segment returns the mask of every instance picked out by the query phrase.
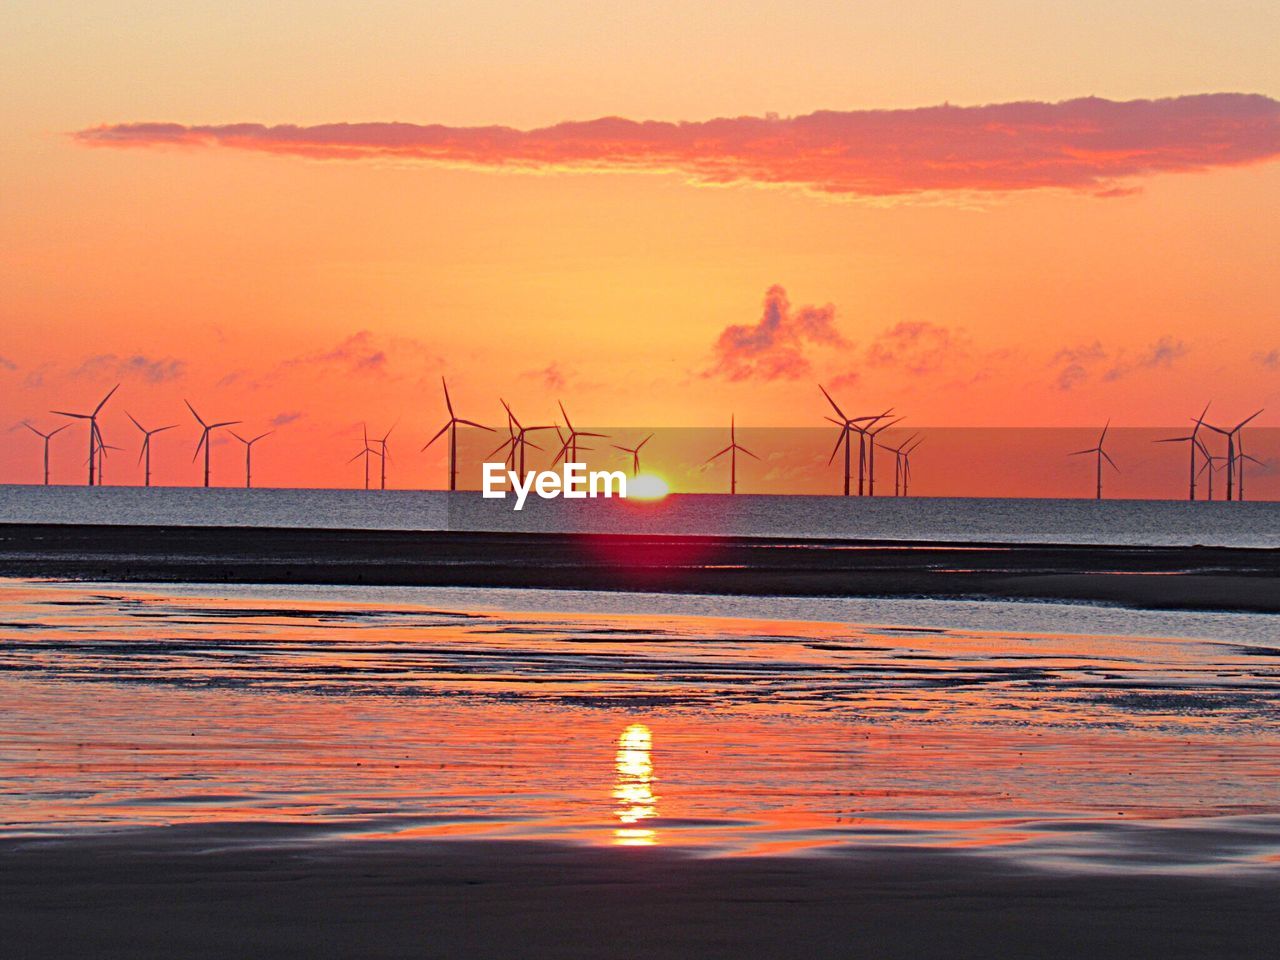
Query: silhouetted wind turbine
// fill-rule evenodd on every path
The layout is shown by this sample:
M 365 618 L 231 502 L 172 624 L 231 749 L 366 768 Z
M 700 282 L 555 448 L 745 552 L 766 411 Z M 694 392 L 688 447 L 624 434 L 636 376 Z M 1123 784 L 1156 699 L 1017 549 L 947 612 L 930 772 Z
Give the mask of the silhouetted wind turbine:
M 457 426 L 463 425 L 494 432 L 493 428 L 471 421 L 459 418 L 455 415 L 445 380 L 442 375 L 442 385 L 449 419 L 436 435 L 424 445 L 420 452 L 424 451 L 448 431 L 449 435 L 449 445 L 448 462 L 449 484 L 448 489 L 453 492 L 456 488 L 457 462 Z
M 846 416 L 823 386 L 819 383 L 819 388 L 838 416 L 839 420 L 829 417 L 824 418 L 838 426 L 839 434 L 836 444 L 829 458 L 828 467 L 832 462 L 842 443 L 844 447 L 844 471 L 843 496 L 849 496 L 851 483 L 851 432 L 857 430 L 860 436 L 859 455 L 859 495 L 862 495 L 862 476 L 865 457 L 865 436 L 858 425 L 868 421 L 876 421 L 879 417 L 860 417 L 850 418 Z
M 1207 404 L 1201 416 L 1194 420 L 1195 426 L 1191 433 L 1186 436 L 1160 439 L 1152 442 L 1160 443 L 1189 442 L 1190 448 L 1189 495 L 1189 500 L 1194 502 L 1196 498 L 1196 481 L 1198 474 L 1196 467 L 1196 457 L 1197 449 L 1204 449 L 1202 442 L 1198 438 L 1198 432 L 1205 425 L 1204 418 L 1211 404 Z
M 230 421 L 207 423 L 203 420 L 189 401 L 184 399 L 184 401 L 195 418 L 202 428 L 201 436 L 192 458 L 194 463 L 203 448 L 204 452 L 204 487 L 208 488 L 210 484 L 210 470 L 211 434 L 214 430 L 239 424 L 242 421 Z
M 50 411 L 58 415 L 89 421 L 88 486 L 96 485 L 96 477 L 95 473 L 97 445 L 101 442 L 101 433 L 97 424 L 97 417 L 107 402 L 120 386 L 119 382 L 100 402 L 90 414 L 59 411 Z
M 867 495 L 874 497 L 874 477 L 876 437 L 880 432 L 902 421 L 901 417 L 886 422 L 878 426 L 874 425 L 888 413 L 886 413 L 865 427 L 861 428 L 859 432 L 865 435 L 867 442 L 866 452 L 867 468 Z
M 731 444 L 715 454 L 705 462 L 709 464 L 726 453 L 730 453 L 731 475 L 730 494 L 736 494 L 736 453 L 740 451 L 758 460 L 758 456 L 736 442 L 736 430 L 734 418 L 731 414 Z
M 508 416 L 509 438 L 492 451 L 489 456 L 495 455 L 510 444 L 510 451 L 506 460 L 514 470 L 518 459 L 518 472 L 523 477 L 525 473 L 525 449 L 530 446 L 536 449 L 543 449 L 527 439 L 527 434 L 534 431 L 555 429 L 554 425 L 546 425 L 525 427 L 518 420 L 505 400 L 500 400 Z
M 388 440 L 390 435 L 398 424 L 398 419 L 382 438 L 375 439 L 375 443 L 379 445 L 380 467 L 380 489 L 386 490 L 387 468 L 387 463 L 389 459 Z
M 634 447 L 628 447 L 616 444 L 611 445 L 616 449 L 632 455 L 633 461 L 633 476 L 637 476 L 640 469 L 640 451 L 643 447 L 655 434 L 650 433 Z
M 1096 454 L 1096 499 L 1102 500 L 1102 463 L 1104 458 L 1118 473 L 1120 469 L 1106 452 L 1103 446 L 1109 427 L 1109 419 L 1099 438 L 1098 445 L 1094 448 L 1073 452 L 1068 456 L 1082 455 L 1092 453 Z
M 23 425 L 32 432 L 43 439 L 43 484 L 47 486 L 50 482 L 50 440 L 58 433 L 68 428 L 71 424 L 65 424 L 47 433 L 42 432 L 34 427 L 29 423 L 23 420 Z
M 246 478 L 245 485 L 246 489 L 251 488 L 251 461 L 252 449 L 254 444 L 275 432 L 271 430 L 247 440 L 234 431 L 229 431 L 233 437 L 245 445 L 245 460 Z
M 561 436 L 562 446 L 553 461 L 553 465 L 566 455 L 570 457 L 566 462 L 578 463 L 578 437 L 608 438 L 605 434 L 585 431 L 578 431 L 573 426 L 562 403 L 557 401 L 562 414 L 565 420 L 566 428 L 568 433 L 567 437 Z
M 1208 469 L 1208 501 L 1214 501 L 1214 491 L 1213 478 L 1215 471 L 1224 468 L 1214 466 L 1219 462 L 1226 463 L 1227 458 L 1223 456 L 1218 456 L 1210 454 L 1208 450 L 1202 446 L 1202 453 L 1204 461 L 1198 473 L 1203 473 Z
M 1262 413 L 1262 408 L 1230 429 L 1224 429 L 1205 422 L 1204 427 L 1227 437 L 1227 501 L 1234 499 L 1234 481 L 1238 469 L 1237 456 L 1237 448 L 1242 428 Z
M 352 462 L 364 456 L 364 488 L 367 492 L 370 488 L 369 456 L 379 455 L 378 451 L 370 447 L 367 431 L 367 425 L 362 425 L 362 430 L 363 444 L 362 449 L 349 459 L 348 463 Z
M 163 427 L 147 430 L 139 421 L 126 411 L 126 414 L 132 422 L 143 434 L 143 440 L 139 456 L 139 463 L 145 460 L 144 477 L 144 486 L 149 487 L 151 483 L 151 465 L 150 461 L 151 445 L 151 437 L 155 434 L 175 428 L 177 425 L 167 425 Z
M 901 455 L 903 467 L 902 492 L 903 497 L 909 496 L 908 487 L 911 477 L 911 471 L 910 458 L 912 453 L 923 443 L 925 438 L 921 437 L 913 444 L 904 450 Z
M 880 448 L 895 454 L 894 496 L 897 497 L 901 495 L 900 491 L 905 488 L 904 477 L 904 451 L 908 444 L 918 437 L 918 432 L 906 438 L 895 448 L 880 443 Z

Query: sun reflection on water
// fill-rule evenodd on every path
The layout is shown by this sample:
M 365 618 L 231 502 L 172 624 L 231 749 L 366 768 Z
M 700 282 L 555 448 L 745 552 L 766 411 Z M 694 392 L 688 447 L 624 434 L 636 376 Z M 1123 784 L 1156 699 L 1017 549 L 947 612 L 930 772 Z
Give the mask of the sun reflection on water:
M 614 842 L 621 845 L 652 845 L 657 843 L 657 831 L 641 825 L 643 821 L 657 817 L 656 803 L 658 799 L 653 792 L 652 732 L 645 724 L 631 724 L 619 735 L 615 766 L 617 781 L 612 795 L 618 803 L 616 815 L 621 826 L 614 830 Z

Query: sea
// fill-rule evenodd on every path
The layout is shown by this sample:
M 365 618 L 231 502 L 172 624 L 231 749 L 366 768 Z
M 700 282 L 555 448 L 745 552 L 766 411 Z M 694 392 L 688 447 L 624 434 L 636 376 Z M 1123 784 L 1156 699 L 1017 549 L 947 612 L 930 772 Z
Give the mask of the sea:
M 1190 545 L 1280 548 L 1280 502 L 1202 502 L 1143 500 L 852 497 L 788 495 L 675 494 L 656 501 L 630 499 L 544 500 L 531 496 L 520 511 L 513 510 L 513 499 L 485 499 L 477 492 L 317 489 L 162 488 L 0 485 L 0 522 L 331 528 L 347 529 L 559 532 L 1055 544 Z
M 615 847 L 666 846 L 703 856 L 855 856 L 875 848 L 957 850 L 1048 872 L 1275 876 L 1280 868 L 1280 618 L 1270 614 L 1142 610 L 1095 604 L 930 599 L 740 597 L 466 588 L 95 583 L 0 580 L 0 838 L 137 832 L 179 824 L 307 825 L 311 839 L 452 842 L 514 840 Z M 1280 546 L 1280 504 L 683 495 L 656 501 L 532 501 L 524 512 L 468 492 L 0 487 L 0 521 L 401 529 L 570 531 L 1002 542 Z

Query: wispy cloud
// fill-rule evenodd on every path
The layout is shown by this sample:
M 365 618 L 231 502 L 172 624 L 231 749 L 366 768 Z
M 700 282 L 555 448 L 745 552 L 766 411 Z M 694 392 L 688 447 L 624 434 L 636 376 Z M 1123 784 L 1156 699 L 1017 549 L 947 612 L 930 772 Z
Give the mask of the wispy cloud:
M 107 376 L 139 379 L 152 384 L 158 384 L 179 379 L 186 373 L 186 361 L 168 357 L 155 358 L 140 354 L 122 356 L 112 353 L 105 353 L 86 358 L 72 373 L 72 377 L 94 377 Z
M 1100 341 L 1059 350 L 1052 359 L 1051 366 L 1057 368 L 1056 384 L 1060 390 L 1068 391 L 1087 381 L 1101 370 L 1100 379 L 1104 382 L 1114 382 L 1142 370 L 1167 369 L 1188 353 L 1190 349 L 1184 341 L 1166 334 L 1135 355 L 1123 350 L 1113 353 L 1105 349 Z
M 331 349 L 317 351 L 286 361 L 283 366 L 335 365 L 351 373 L 362 374 L 371 374 L 383 372 L 387 366 L 388 358 L 387 352 L 376 344 L 373 333 L 368 330 L 362 330 L 348 336 Z
M 798 378 L 808 373 L 812 366 L 804 351 L 810 345 L 840 346 L 846 343 L 834 325 L 835 309 L 830 304 L 819 307 L 805 306 L 792 309 L 783 286 L 774 285 L 767 290 L 760 319 L 754 324 L 730 325 L 723 330 L 714 345 L 714 361 L 704 375 L 735 381 L 750 379 L 772 380 Z
M 696 122 L 636 121 L 617 117 L 565 122 L 527 132 L 503 126 L 470 127 L 384 122 L 337 123 L 309 126 L 256 124 L 196 125 L 150 122 L 101 125 L 72 134 L 80 144 L 101 147 L 218 147 L 327 159 L 389 158 L 507 170 L 628 171 L 679 172 L 702 184 L 748 183 L 798 186 L 824 194 L 881 197 L 952 191 L 982 193 L 1061 187 L 1111 197 L 1133 192 L 1132 179 L 1156 173 L 1193 171 L 1260 162 L 1280 156 L 1280 103 L 1262 95 L 1222 93 L 1117 102 L 1093 97 L 1053 103 L 1031 101 L 964 107 L 945 105 L 914 109 L 823 111 L 795 117 L 735 117 Z
M 570 375 L 569 371 L 560 363 L 554 361 L 542 368 L 526 371 L 520 375 L 524 378 L 535 380 L 547 388 L 554 391 L 563 390 L 567 385 Z
M 301 411 L 290 411 L 288 412 L 282 412 L 272 417 L 269 421 L 269 425 L 274 428 L 278 428 L 297 421 L 301 419 L 304 415 Z
M 895 367 L 913 374 L 921 374 L 936 371 L 948 362 L 967 354 L 967 344 L 962 334 L 940 325 L 923 321 L 899 322 L 875 339 L 867 350 L 866 359 L 868 365 L 875 367 Z
M 1280 348 L 1274 348 L 1268 351 L 1255 353 L 1254 358 L 1257 363 L 1270 370 L 1280 370 Z
M 17 364 L 8 358 L 0 355 L 0 370 L 10 371 L 14 371 L 18 369 Z

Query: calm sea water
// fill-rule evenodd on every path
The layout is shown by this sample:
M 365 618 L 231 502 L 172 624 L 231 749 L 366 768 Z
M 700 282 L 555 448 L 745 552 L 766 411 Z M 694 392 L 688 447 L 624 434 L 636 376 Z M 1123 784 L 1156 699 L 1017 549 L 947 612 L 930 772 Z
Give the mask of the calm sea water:
M 657 502 L 602 500 L 530 500 L 521 512 L 512 511 L 510 500 L 485 500 L 476 493 L 448 493 L 440 491 L 364 491 L 321 489 L 232 489 L 105 487 L 100 488 L 0 485 L 0 522 L 27 522 L 308 527 L 415 530 L 494 530 L 721 535 L 1137 545 L 1216 545 L 1280 548 L 1280 502 L 1190 503 L 1184 501 L 930 498 L 860 498 L 746 495 L 674 495 Z
M 1065 610 L 1025 621 L 1026 605 L 985 605 L 994 626 L 983 626 L 972 611 L 868 601 L 731 602 L 725 598 L 644 598 L 600 594 L 414 589 L 73 585 L 0 580 L 0 835 L 29 836 L 189 822 L 303 822 L 345 837 L 527 838 L 619 845 L 672 845 L 714 853 L 747 854 L 896 846 L 978 849 L 1028 865 L 1067 870 L 1274 871 L 1280 858 L 1280 654 L 1268 618 L 1250 615 L 1182 623 L 1200 638 L 1158 636 L 1165 625 L 1113 610 L 1109 622 L 1071 622 Z

